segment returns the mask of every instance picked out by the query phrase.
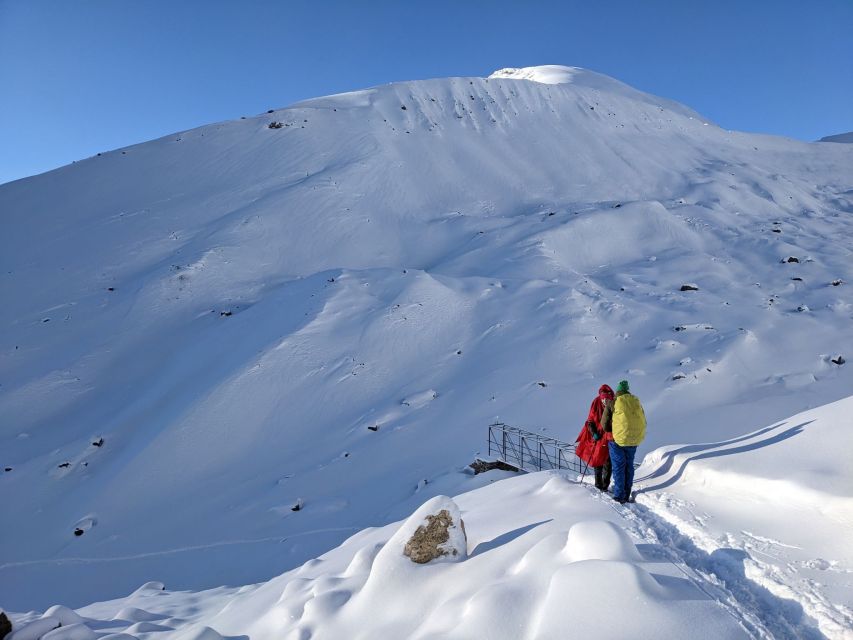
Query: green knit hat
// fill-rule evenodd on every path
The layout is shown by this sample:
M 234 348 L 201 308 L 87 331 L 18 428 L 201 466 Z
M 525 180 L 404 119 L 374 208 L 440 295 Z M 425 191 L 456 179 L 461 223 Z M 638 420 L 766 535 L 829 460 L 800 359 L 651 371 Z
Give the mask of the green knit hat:
M 627 380 L 622 380 L 618 383 L 617 388 L 617 392 L 629 393 L 629 384 Z

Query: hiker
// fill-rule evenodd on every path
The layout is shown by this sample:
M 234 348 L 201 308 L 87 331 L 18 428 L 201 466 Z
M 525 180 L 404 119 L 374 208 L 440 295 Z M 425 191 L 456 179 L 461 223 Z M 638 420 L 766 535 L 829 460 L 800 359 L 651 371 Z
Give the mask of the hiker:
M 607 442 L 605 425 L 609 426 L 613 408 L 614 393 L 611 387 L 605 384 L 599 388 L 598 394 L 592 401 L 586 422 L 577 438 L 575 452 L 588 466 L 592 466 L 595 472 L 595 486 L 601 491 L 607 491 L 610 483 L 611 473 L 611 465 Z
M 612 498 L 620 503 L 633 502 L 632 489 L 634 474 L 634 459 L 637 447 L 645 438 L 646 421 L 643 409 L 639 399 L 630 393 L 628 380 L 623 380 L 618 383 L 613 406 L 612 418 L 610 422 L 609 449 L 614 486 Z

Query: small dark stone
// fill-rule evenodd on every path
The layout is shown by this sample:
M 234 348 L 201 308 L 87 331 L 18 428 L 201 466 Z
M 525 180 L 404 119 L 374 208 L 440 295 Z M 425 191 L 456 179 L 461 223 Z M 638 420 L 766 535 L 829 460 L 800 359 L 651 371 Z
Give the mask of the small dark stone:
M 302 510 L 303 506 L 302 500 L 300 499 L 291 507 L 291 511 L 297 512 L 298 511 Z
M 788 258 L 783 260 L 782 262 L 785 263 L 798 263 L 800 262 L 798 258 L 793 256 L 789 256 Z
M 405 105 L 401 105 L 401 109 L 403 110 L 407 110 L 407 107 Z
M 683 284 L 680 288 L 681 293 L 682 292 L 689 291 L 697 291 L 699 290 L 698 286 L 697 286 L 690 284 Z
M 274 113 L 274 110 L 271 109 L 266 112 L 269 114 Z
M 839 355 L 834 358 L 831 359 L 831 362 L 837 365 L 842 365 L 847 361 L 840 355 Z
M 803 278 L 799 277 L 792 277 L 791 280 L 794 281 L 798 281 L 802 282 L 803 280 Z
M 831 282 L 832 287 L 833 286 L 839 286 L 844 283 L 843 282 L 841 279 L 836 279 Z
M 457 355 L 461 355 L 462 354 L 462 350 L 457 350 L 456 353 Z
M 771 230 L 771 231 L 775 233 L 780 233 L 782 232 L 781 229 L 775 228 Z
M 618 203 L 614 205 L 614 208 L 619 208 L 623 205 L 620 203 Z
M 5 467 L 4 471 L 6 472 L 10 472 L 14 469 L 11 467 Z
M 378 424 L 376 425 L 372 425 L 367 427 L 368 430 L 371 431 L 375 432 L 379 430 L 379 426 Z
M 673 330 L 677 332 L 683 331 L 687 330 L 685 326 L 676 326 L 672 328 L 674 329 Z
M 101 437 L 97 440 L 92 442 L 93 447 L 94 446 L 99 447 L 103 446 L 104 442 L 104 438 L 102 437 Z
M 328 283 L 333 283 L 335 282 L 335 278 L 333 277 L 329 278 L 327 280 Z
M 79 528 L 75 528 L 74 533 L 74 535 L 78 537 L 83 535 L 84 534 L 84 530 L 78 527 Z
M 232 311 L 228 310 L 229 311 L 222 311 L 220 314 L 221 317 L 229 317 L 233 315 Z
M 113 287 L 108 287 L 107 290 L 111 292 L 115 291 L 115 288 Z
M 541 381 L 537 383 L 538 385 L 539 386 L 543 388 L 547 387 L 547 384 L 544 382 Z
M 50 322 L 50 318 L 45 318 L 41 321 L 44 323 L 46 323 Z
M 273 121 L 268 124 L 268 128 L 271 129 L 279 129 L 283 127 L 283 123 L 277 121 Z
M 674 375 L 673 375 L 671 379 L 673 380 L 677 380 L 686 378 L 686 375 L 682 373 L 678 373 Z
M 70 462 L 65 462 L 58 465 L 58 468 L 67 468 L 71 466 Z

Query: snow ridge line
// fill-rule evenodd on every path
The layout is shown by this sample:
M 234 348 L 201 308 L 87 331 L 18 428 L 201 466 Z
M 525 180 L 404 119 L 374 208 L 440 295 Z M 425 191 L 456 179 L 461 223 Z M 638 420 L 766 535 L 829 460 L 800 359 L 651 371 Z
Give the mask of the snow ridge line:
M 691 581 L 703 592 L 710 595 L 735 617 L 750 635 L 761 640 L 823 640 L 826 636 L 807 621 L 806 614 L 815 615 L 814 609 L 805 602 L 781 597 L 753 579 L 749 574 L 747 562 L 759 563 L 742 549 L 723 548 L 709 539 L 706 546 L 714 550 L 709 553 L 701 548 L 674 523 L 654 511 L 652 502 L 639 495 L 640 502 L 627 507 L 613 507 L 621 516 L 634 523 L 641 538 L 660 546 L 674 564 L 688 567 L 707 588 L 703 588 L 695 579 Z M 833 621 L 829 623 L 821 616 L 815 618 L 817 622 L 835 637 L 845 637 L 844 627 Z

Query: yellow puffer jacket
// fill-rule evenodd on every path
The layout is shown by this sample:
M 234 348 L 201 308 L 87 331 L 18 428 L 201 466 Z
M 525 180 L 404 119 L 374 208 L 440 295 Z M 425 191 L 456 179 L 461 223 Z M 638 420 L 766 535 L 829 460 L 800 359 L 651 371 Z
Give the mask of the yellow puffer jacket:
M 645 436 L 646 421 L 642 405 L 637 397 L 629 393 L 617 394 L 614 404 L 612 422 L 612 432 L 614 441 L 621 446 L 637 446 L 642 442 Z

